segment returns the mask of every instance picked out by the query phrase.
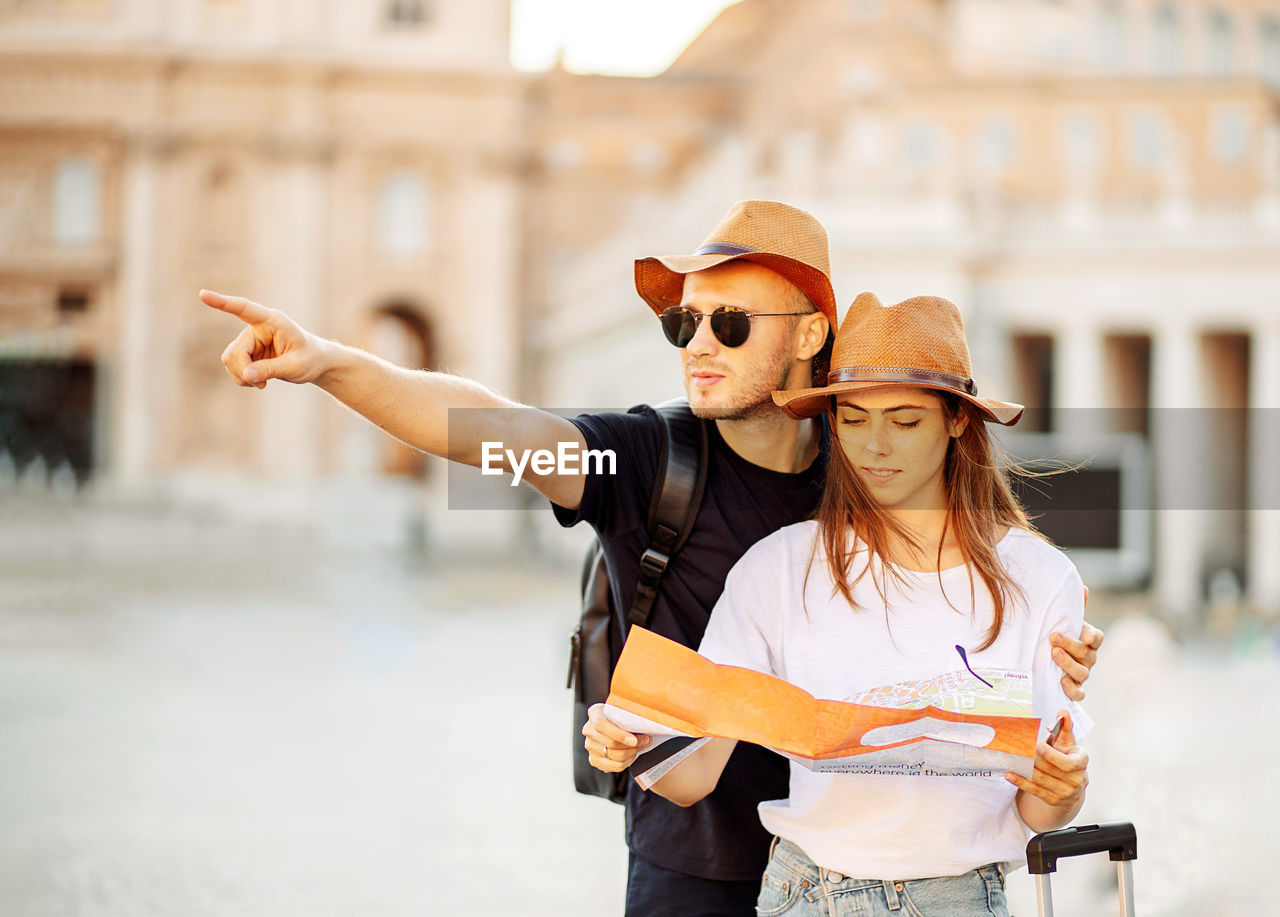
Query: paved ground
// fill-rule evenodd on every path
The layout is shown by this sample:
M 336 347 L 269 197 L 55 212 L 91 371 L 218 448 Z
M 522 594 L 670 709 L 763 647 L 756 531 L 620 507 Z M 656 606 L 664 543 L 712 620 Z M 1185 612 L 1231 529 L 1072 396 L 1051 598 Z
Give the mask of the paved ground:
M 41 501 L 0 497 L 0 913 L 7 917 L 397 917 L 401 915 L 607 915 L 620 913 L 624 864 L 620 810 L 570 791 L 566 745 L 565 638 L 574 616 L 573 573 L 511 562 L 474 565 L 418 560 L 394 552 L 341 554 L 286 530 L 247 529 L 188 514 Z M 1091 686 L 1093 789 L 1084 821 L 1129 818 L 1139 824 L 1138 909 L 1145 917 L 1280 913 L 1274 834 L 1280 803 L 1274 780 L 1280 671 L 1269 635 L 1245 628 L 1181 649 L 1146 619 L 1118 616 L 1141 605 L 1097 596 L 1094 616 L 1109 623 L 1104 665 Z M 1111 914 L 1110 864 L 1077 862 L 1065 867 L 1058 883 L 1060 914 Z M 1030 882 L 1023 871 L 1010 879 L 1015 914 L 1035 914 Z

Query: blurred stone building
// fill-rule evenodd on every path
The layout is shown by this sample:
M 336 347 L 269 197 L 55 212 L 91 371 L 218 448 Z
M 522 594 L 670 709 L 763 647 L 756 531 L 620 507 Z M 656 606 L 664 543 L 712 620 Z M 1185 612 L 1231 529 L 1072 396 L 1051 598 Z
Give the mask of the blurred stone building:
M 196 302 L 203 285 L 282 307 L 313 328 L 409 364 L 459 371 L 533 403 L 562 408 L 617 407 L 680 393 L 676 357 L 630 287 L 636 255 L 691 250 L 735 199 L 775 196 L 814 211 L 830 229 L 838 300 L 871 288 L 887 302 L 925 291 L 954 298 L 967 315 L 980 388 L 1034 408 L 1015 452 L 1101 458 L 1117 474 L 1089 479 L 1115 506 L 1104 532 L 1084 531 L 1078 555 L 1097 584 L 1151 585 L 1169 614 L 1187 614 L 1217 596 L 1280 609 L 1280 438 L 1274 417 L 1280 413 L 1280 0 L 746 0 L 725 10 L 662 76 L 646 79 L 515 72 L 508 63 L 509 7 L 499 0 L 0 0 L 0 425 L 0 476 L 64 469 L 106 487 L 144 489 L 318 519 L 333 529 L 403 534 L 406 521 L 424 523 L 432 543 L 529 523 L 444 512 L 444 468 L 397 445 L 324 398 L 284 386 L 246 392 L 228 384 L 217 358 L 235 324 Z
M 231 501 L 248 473 L 277 495 L 272 511 L 316 512 L 308 482 L 341 475 L 354 483 L 420 476 L 424 459 L 312 395 L 282 390 L 249 400 L 228 383 L 217 357 L 237 328 L 194 298 L 201 286 L 233 291 L 288 309 L 305 324 L 420 367 L 445 363 L 514 389 L 522 319 L 519 279 L 525 89 L 508 64 L 508 11 L 506 2 L 284 2 L 280 0 L 21 0 L 0 4 L 0 347 L 0 389 L 27 392 L 41 414 L 76 418 L 52 432 L 29 420 L 9 437 L 17 465 L 40 452 L 51 467 L 66 457 L 77 472 L 135 488 L 182 487 Z M 377 500 L 377 487 L 355 502 Z
M 1046 514 L 1045 529 L 1073 552 L 1089 583 L 1153 587 L 1157 607 L 1175 619 L 1217 603 L 1280 612 L 1280 263 L 1280 3 L 1133 2 L 1116 0 L 814 0 L 801 3 L 745 2 L 727 9 L 652 86 L 720 87 L 727 93 L 723 117 L 707 121 L 698 157 L 685 161 L 667 144 L 665 161 L 639 133 L 624 156 L 597 140 L 603 120 L 618 136 L 630 86 L 599 78 L 573 80 L 572 97 L 591 99 L 595 116 L 575 128 L 567 122 L 546 183 L 585 195 L 639 163 L 665 162 L 672 187 L 635 193 L 616 231 L 555 256 L 536 338 L 545 353 L 573 329 L 578 343 L 542 372 L 544 403 L 572 403 L 587 378 L 603 403 L 627 403 L 679 392 L 671 354 L 632 292 L 626 266 L 637 253 L 690 251 L 735 198 L 778 197 L 813 211 L 829 228 L 837 299 L 846 306 L 860 290 L 874 290 L 887 302 L 926 292 L 953 298 L 965 313 L 980 389 L 1031 406 L 1023 434 L 1005 438 L 1015 455 L 1092 462 L 1092 470 L 1049 483 L 1084 511 Z

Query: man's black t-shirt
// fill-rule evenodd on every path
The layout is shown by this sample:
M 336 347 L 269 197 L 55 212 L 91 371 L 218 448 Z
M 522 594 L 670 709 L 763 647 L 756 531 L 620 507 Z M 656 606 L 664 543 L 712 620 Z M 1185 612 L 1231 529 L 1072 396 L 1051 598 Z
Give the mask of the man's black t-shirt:
M 752 544 L 783 526 L 810 518 L 821 496 L 829 437 L 825 424 L 818 458 L 805 471 L 792 475 L 752 465 L 734 452 L 710 423 L 706 490 L 693 531 L 666 571 L 650 622 L 650 629 L 696 650 L 730 568 Z M 629 783 L 626 800 L 626 832 L 629 849 L 640 859 L 664 868 L 709 879 L 736 881 L 759 880 L 768 860 L 769 837 L 757 817 L 757 803 L 788 796 L 788 765 L 785 759 L 756 745 L 739 743 L 714 791 L 698 804 L 685 809 Z M 626 413 L 583 414 L 574 420 L 591 450 L 610 449 L 617 455 L 616 474 L 588 475 L 581 504 L 576 512 L 554 506 L 558 521 L 566 527 L 585 520 L 595 528 L 602 543 L 616 604 L 624 618 L 632 605 L 639 574 L 639 559 L 649 542 L 646 517 L 663 447 L 660 420 L 652 408 L 639 405 Z

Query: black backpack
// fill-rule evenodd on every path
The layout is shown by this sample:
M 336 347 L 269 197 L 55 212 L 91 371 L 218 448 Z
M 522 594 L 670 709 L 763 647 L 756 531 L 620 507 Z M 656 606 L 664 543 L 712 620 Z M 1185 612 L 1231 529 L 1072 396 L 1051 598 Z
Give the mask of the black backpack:
M 674 555 L 682 548 L 693 527 L 705 488 L 709 450 L 706 423 L 696 418 L 684 398 L 657 405 L 665 447 L 650 501 L 648 524 L 651 543 L 642 556 L 635 601 L 628 615 L 628 628 L 632 623 L 647 627 L 665 569 Z M 582 614 L 570 640 L 570 660 L 567 686 L 574 689 L 572 750 L 575 788 L 577 792 L 623 802 L 628 778 L 627 773 L 605 773 L 589 765 L 581 731 L 591 705 L 606 700 L 614 667 L 625 638 L 611 591 L 602 548 L 597 539 L 586 552 L 581 578 Z

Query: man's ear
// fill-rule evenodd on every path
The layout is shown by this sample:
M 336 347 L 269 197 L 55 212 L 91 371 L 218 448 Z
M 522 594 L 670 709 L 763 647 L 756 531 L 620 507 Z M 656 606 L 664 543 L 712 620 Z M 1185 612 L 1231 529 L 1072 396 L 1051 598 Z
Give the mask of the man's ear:
M 829 332 L 829 321 L 823 312 L 815 312 L 801 316 L 796 331 L 796 338 L 797 342 L 796 359 L 802 360 L 811 359 L 821 351 Z

